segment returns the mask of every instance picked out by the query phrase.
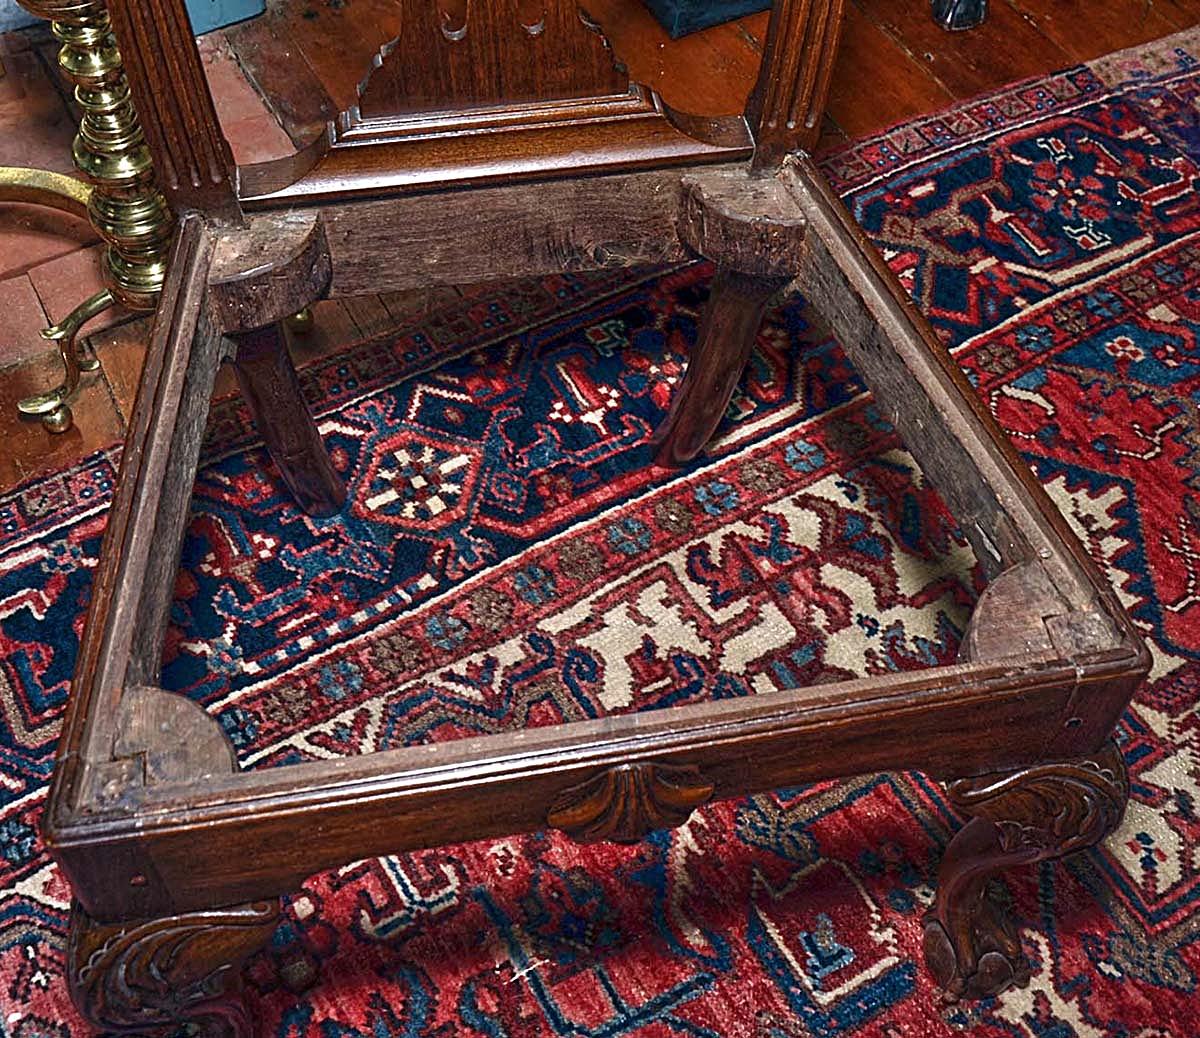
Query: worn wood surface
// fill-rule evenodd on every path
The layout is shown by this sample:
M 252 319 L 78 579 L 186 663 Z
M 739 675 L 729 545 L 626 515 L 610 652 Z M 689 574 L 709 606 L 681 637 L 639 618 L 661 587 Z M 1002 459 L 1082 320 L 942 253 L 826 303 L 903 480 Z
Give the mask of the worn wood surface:
M 143 371 L 137 407 L 123 450 L 117 490 L 110 509 L 72 686 L 71 708 L 65 721 L 46 826 L 51 830 L 59 813 L 67 814 L 94 799 L 94 790 L 81 788 L 84 760 L 107 762 L 111 756 L 120 699 L 125 684 L 148 684 L 143 675 L 156 673 L 161 658 L 162 636 L 178 561 L 178 546 L 187 510 L 211 385 L 219 361 L 218 336 L 205 326 L 201 306 L 213 241 L 201 219 L 190 215 L 180 222 L 159 310 L 152 328 L 150 354 Z
M 315 212 L 290 212 L 247 220 L 246 224 L 223 228 L 217 239 L 209 274 L 208 309 L 218 327 L 227 334 L 256 329 L 296 314 L 320 298 L 327 290 L 331 274 L 331 264 L 322 221 Z
M 796 157 L 781 174 L 809 221 L 804 241 L 807 254 L 795 284 L 806 298 L 820 301 L 822 313 L 873 392 L 882 413 L 896 426 L 959 522 L 989 577 L 1042 552 L 1050 552 L 1043 562 L 1059 593 L 1076 608 L 1087 609 L 1104 583 L 1078 548 L 1067 559 L 1047 547 L 1051 529 L 1064 544 L 1075 541 L 961 372 L 877 252 L 809 162 Z M 1121 612 L 1109 599 L 1111 612 Z
M 792 277 L 803 261 L 804 214 L 787 188 L 774 175 L 756 175 L 744 167 L 723 167 L 689 172 L 682 179 L 683 202 L 678 221 L 678 233 L 685 243 L 697 253 L 742 273 L 774 277 Z
M 1043 618 L 1068 613 L 1069 608 L 1055 588 L 1040 563 L 1034 561 L 1021 563 L 1001 573 L 989 582 L 976 604 L 959 650 L 960 659 L 975 661 L 1002 658 L 1015 650 L 1032 653 L 1052 651 L 1054 644 Z
M 112 752 L 114 759 L 137 759 L 143 771 L 142 780 L 150 783 L 171 781 L 189 782 L 234 772 L 237 767 L 232 747 L 218 723 L 196 702 L 152 686 L 128 684 L 122 697 Z
M 487 280 L 566 270 L 630 266 L 679 260 L 688 257 L 674 230 L 680 203 L 680 173 L 664 170 L 639 174 L 479 189 L 469 193 L 440 193 L 381 201 L 330 205 L 322 211 L 333 270 L 329 294 L 336 297 Z
M 828 148 L 1011 81 L 1016 73 L 1039 75 L 1161 36 L 1200 22 L 1200 0 L 1158 0 L 1153 4 L 1130 4 L 1113 0 L 1010 0 L 980 29 L 967 33 L 929 35 L 924 12 L 894 0 L 850 0 L 845 7 L 843 33 L 819 148 Z M 356 86 L 372 55 L 396 32 L 398 5 L 388 0 L 357 0 L 345 5 L 270 2 L 267 14 L 213 34 L 229 41 L 242 68 L 297 143 L 311 141 L 340 110 L 354 103 Z M 673 108 L 727 116 L 740 112 L 757 73 L 768 14 L 755 15 L 671 42 L 639 0 L 592 0 L 587 5 L 635 80 L 653 87 Z M 20 421 L 13 406 L 0 407 L 0 427 L 9 450 L 0 459 L 0 489 L 8 489 L 34 473 L 68 464 L 123 433 L 131 409 L 127 384 L 134 383 L 146 339 L 129 334 L 118 347 L 100 351 L 103 377 L 112 393 L 83 393 L 74 408 L 81 437 L 37 435 L 41 427 Z M 304 346 L 310 360 L 357 335 L 387 331 L 376 323 L 363 333 L 340 301 L 320 305 L 318 324 Z M 2 385 L 5 401 L 42 388 L 48 375 L 38 363 L 10 371 Z M 344 70 L 346 92 L 336 103 L 323 78 Z M 400 312 L 391 327 L 397 328 L 409 318 Z M 1037 32 L 1038 41 L 1024 35 L 1026 26 Z
M 139 970 L 206 997 L 211 976 L 243 956 L 239 939 L 226 954 L 221 909 L 214 928 L 190 913 L 279 895 L 313 872 L 361 857 L 558 825 L 585 837 L 634 838 L 655 824 L 676 824 L 704 800 L 862 772 L 917 767 L 942 777 L 972 776 L 951 791 L 976 818 L 943 867 L 945 887 L 926 936 L 930 964 L 951 993 L 989 993 L 1020 975 L 1011 931 L 975 897 L 994 868 L 1092 843 L 1117 819 L 1123 790 L 1103 743 L 1149 662 L 1144 648 L 1068 530 L 881 261 L 803 156 L 788 159 L 779 179 L 748 180 L 745 169 L 663 169 L 594 177 L 596 171 L 745 157 L 744 122 L 680 118 L 642 91 L 586 98 L 587 114 L 570 109 L 574 96 L 539 97 L 535 111 L 481 111 L 506 80 L 465 65 L 439 65 L 458 108 L 411 133 L 404 67 L 385 56 L 369 105 L 303 159 L 273 171 L 246 171 L 244 197 L 260 207 L 320 203 L 320 215 L 275 213 L 247 232 L 227 230 L 238 214 L 218 127 L 187 97 L 156 128 L 175 155 L 171 184 L 180 207 L 199 206 L 221 231 L 185 215 L 135 412 L 98 586 L 112 594 L 92 610 L 70 706 L 45 835 L 90 915 L 74 939 L 97 969 L 75 981 L 81 1007 L 101 1005 L 118 1026 L 142 1023 L 144 994 L 119 990 Z M 672 444 L 696 450 L 727 398 L 768 296 L 796 271 L 958 518 L 996 585 L 960 664 L 922 673 L 890 675 L 728 701 L 239 774 L 214 722 L 195 710 L 176 709 L 154 685 L 198 443 L 226 327 L 245 328 L 328 285 L 335 295 L 683 257 L 685 243 L 719 261 L 713 295 Z M 765 62 L 748 110 L 760 171 L 816 139 L 837 36 L 839 4 L 781 0 L 770 20 Z M 239 379 L 283 471 L 312 509 L 329 511 L 342 500 L 277 329 L 240 336 Z M 154 0 L 143 10 L 120 0 L 130 38 L 145 42 L 181 18 L 181 2 Z M 196 52 L 179 42 L 169 52 L 181 94 L 203 93 L 190 75 Z M 459 0 L 442 0 L 439 33 L 461 44 L 467 9 Z M 171 1009 L 240 1022 L 223 989 L 211 1006 L 177 998 Z M 175 983 L 158 951 L 160 933 L 173 934 L 189 972 Z M 399 158 L 427 146 L 426 181 L 405 184 Z M 536 6 L 515 7 L 526 37 L 539 40 Z M 557 70 L 525 76 L 543 94 Z M 142 68 L 135 77 L 147 92 L 161 71 Z M 465 174 L 432 184 L 436 164 Z M 495 180 L 504 186 L 445 189 Z M 1063 822 L 1048 831 L 1039 812 Z
M 1073 692 L 1104 693 L 1107 681 L 1122 682 L 1127 699 L 1141 671 L 1137 653 L 1119 646 L 1056 664 L 1052 653 L 904 675 L 895 675 L 600 720 L 250 772 L 197 782 L 126 787 L 124 801 L 53 827 L 50 843 L 84 904 L 96 912 L 127 904 L 143 915 L 271 896 L 291 890 L 312 872 L 366 857 L 539 829 L 563 792 L 623 763 L 696 768 L 713 786 L 715 799 L 857 773 L 918 768 L 942 777 L 1036 764 L 1054 738 Z M 1105 697 L 1100 703 L 1110 728 L 1121 710 Z M 131 890 L 132 875 L 147 875 L 147 885 Z M 320 841 L 301 836 L 320 831 Z
M 243 397 L 289 492 L 302 510 L 313 517 L 328 517 L 337 513 L 345 501 L 346 489 L 325 448 L 300 386 L 281 325 L 277 323 L 233 337 L 238 347 L 233 362 L 238 383 Z

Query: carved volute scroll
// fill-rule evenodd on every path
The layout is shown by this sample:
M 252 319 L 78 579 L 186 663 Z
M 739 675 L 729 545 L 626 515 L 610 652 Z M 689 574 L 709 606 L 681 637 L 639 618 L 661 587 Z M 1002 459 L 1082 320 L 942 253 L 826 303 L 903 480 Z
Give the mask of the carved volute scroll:
M 947 787 L 952 804 L 963 813 L 990 820 L 999 831 L 1001 848 L 1009 854 L 1024 851 L 1040 857 L 1047 851 L 1058 857 L 1094 844 L 1118 825 L 1130 793 L 1125 763 L 1118 748 L 1110 740 L 1093 759 L 1036 766 L 1009 774 L 958 780 Z
M 613 767 L 560 794 L 548 812 L 547 823 L 581 842 L 615 841 L 635 842 L 654 830 L 675 827 L 684 823 L 693 810 L 712 798 L 714 787 L 695 767 L 647 763 L 636 763 Z
M 185 1022 L 197 1025 L 203 1034 L 247 1036 L 254 1032 L 239 996 L 241 967 L 247 958 L 268 942 L 280 915 L 278 901 L 264 901 L 146 921 L 106 924 L 95 921 L 77 904 L 72 909 L 67 971 L 73 1000 L 83 1016 L 97 1028 L 116 1033 L 144 1032 Z
M 421 113 L 620 95 L 629 92 L 629 79 L 616 64 L 605 39 L 572 0 L 431 0 L 403 5 L 400 34 L 380 51 L 376 66 L 360 90 L 359 116 L 365 120 Z
M 947 787 L 951 802 L 958 811 L 974 816 L 953 838 L 940 866 L 936 901 L 925 920 L 924 951 L 927 964 L 948 1000 L 994 995 L 1012 984 L 1023 985 L 1030 975 L 1015 925 L 986 894 L 987 882 L 1005 868 L 1062 856 L 1096 844 L 1119 825 L 1129 794 L 1128 776 L 1120 750 L 1110 741 L 1089 758 L 958 780 Z

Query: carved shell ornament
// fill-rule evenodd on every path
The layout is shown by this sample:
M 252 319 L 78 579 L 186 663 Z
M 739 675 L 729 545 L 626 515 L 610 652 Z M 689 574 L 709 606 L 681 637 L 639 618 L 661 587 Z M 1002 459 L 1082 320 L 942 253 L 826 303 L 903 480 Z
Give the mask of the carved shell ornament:
M 696 767 L 646 763 L 615 766 L 559 794 L 548 812 L 547 823 L 581 842 L 615 841 L 635 842 L 654 830 L 675 827 L 685 822 L 693 810 L 711 799 L 715 786 L 703 777 Z

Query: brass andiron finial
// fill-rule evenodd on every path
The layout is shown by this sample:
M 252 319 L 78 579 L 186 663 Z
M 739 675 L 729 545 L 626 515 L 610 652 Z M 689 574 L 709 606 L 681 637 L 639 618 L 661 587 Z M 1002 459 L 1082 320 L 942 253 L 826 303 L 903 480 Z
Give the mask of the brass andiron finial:
M 62 44 L 57 60 L 75 86 L 74 95 L 84 114 L 73 147 L 73 161 L 87 183 L 38 170 L 0 168 L 0 201 L 34 202 L 78 214 L 82 206 L 106 245 L 103 264 L 104 289 L 79 304 L 68 316 L 41 334 L 58 345 L 65 369 L 65 381 L 53 390 L 19 401 L 20 412 L 40 417 L 48 430 L 62 433 L 72 422 L 68 401 L 78 385 L 81 372 L 96 369 L 97 361 L 80 356 L 76 340 L 82 325 L 115 303 L 137 311 L 153 310 L 166 273 L 166 254 L 172 230 L 172 215 L 155 183 L 152 161 L 135 112 L 107 12 L 102 0 L 18 0 L 28 12 L 51 21 L 53 34 Z

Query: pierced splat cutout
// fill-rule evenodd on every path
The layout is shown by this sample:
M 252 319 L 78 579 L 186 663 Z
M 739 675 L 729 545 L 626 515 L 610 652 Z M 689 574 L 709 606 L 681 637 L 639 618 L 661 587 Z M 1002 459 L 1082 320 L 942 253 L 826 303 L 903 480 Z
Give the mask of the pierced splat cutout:
M 594 22 L 571 0 L 438 0 L 404 5 L 398 36 L 381 49 L 376 65 L 360 89 L 359 119 L 370 120 L 424 113 L 624 95 L 629 92 L 629 79 Z
M 467 35 L 470 0 L 439 0 L 438 6 L 440 17 L 441 30 L 446 39 L 452 42 L 461 41 Z

